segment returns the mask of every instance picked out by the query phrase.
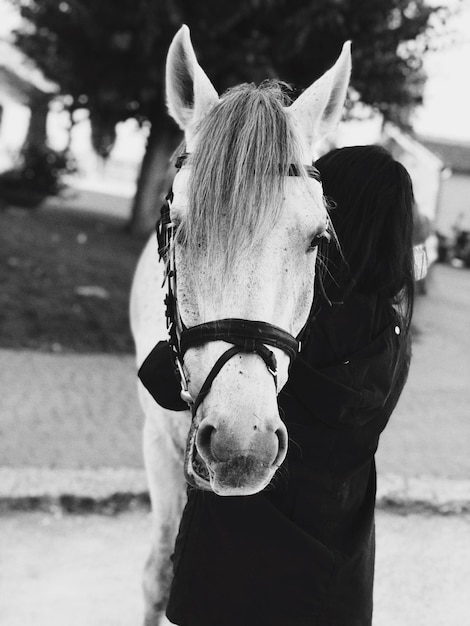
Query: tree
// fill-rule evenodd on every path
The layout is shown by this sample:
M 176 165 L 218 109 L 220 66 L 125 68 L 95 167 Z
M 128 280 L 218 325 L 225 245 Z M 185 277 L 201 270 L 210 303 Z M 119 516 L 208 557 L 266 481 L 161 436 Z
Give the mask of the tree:
M 180 139 L 179 131 L 167 116 L 164 103 L 164 62 L 170 41 L 181 24 L 188 24 L 201 63 L 220 93 L 236 83 L 274 77 L 293 83 L 299 90 L 307 86 L 334 62 L 345 39 L 353 40 L 353 63 L 352 86 L 361 101 L 379 110 L 386 118 L 406 124 L 406 114 L 422 101 L 424 81 L 423 54 L 429 48 L 434 24 L 445 20 L 448 13 L 443 7 L 426 5 L 425 0 L 282 0 L 240 0 L 236 3 L 223 3 L 218 0 L 58 0 L 9 0 L 18 6 L 28 24 L 16 34 L 17 45 L 35 60 L 46 76 L 60 85 L 62 93 L 69 96 L 71 109 L 85 106 L 89 109 L 95 150 L 106 157 L 112 147 L 116 123 L 131 117 L 151 125 L 147 148 L 141 168 L 130 227 L 134 231 L 147 231 L 151 226 L 168 178 L 168 158 Z

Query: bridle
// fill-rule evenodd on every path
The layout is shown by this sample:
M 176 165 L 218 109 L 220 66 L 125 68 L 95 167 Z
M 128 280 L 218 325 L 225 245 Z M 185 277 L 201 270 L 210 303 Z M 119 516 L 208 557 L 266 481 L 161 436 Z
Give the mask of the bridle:
M 170 211 L 173 194 L 171 189 L 161 210 L 161 215 L 156 227 L 159 257 L 166 265 L 167 294 L 165 299 L 167 327 L 169 334 L 169 341 L 176 370 L 180 379 L 182 399 L 187 402 L 194 420 L 198 408 L 209 391 L 215 378 L 226 363 L 235 355 L 241 353 L 254 353 L 262 358 L 273 378 L 277 390 L 277 362 L 274 352 L 266 346 L 278 348 L 286 353 L 292 362 L 300 350 L 300 338 L 302 331 L 297 338 L 277 326 L 264 322 L 233 318 L 224 319 L 207 322 L 188 328 L 184 325 L 179 311 L 176 293 L 176 280 L 177 276 L 174 247 L 175 225 L 171 222 Z M 232 345 L 216 361 L 195 398 L 191 396 L 183 366 L 185 352 L 190 348 L 201 346 L 212 341 L 224 341 Z M 304 166 L 307 176 L 320 180 L 318 170 L 312 166 Z M 177 169 L 181 168 L 189 154 L 185 153 L 177 158 L 175 165 Z M 291 165 L 288 171 L 289 176 L 300 176 L 298 166 Z

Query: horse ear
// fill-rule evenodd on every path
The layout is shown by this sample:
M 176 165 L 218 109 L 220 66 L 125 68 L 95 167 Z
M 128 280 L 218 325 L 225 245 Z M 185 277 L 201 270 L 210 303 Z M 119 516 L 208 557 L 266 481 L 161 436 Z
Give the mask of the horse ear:
M 294 124 L 307 144 L 307 148 L 312 155 L 313 145 L 335 129 L 340 120 L 349 82 L 351 70 L 351 42 L 347 41 L 343 46 L 342 51 L 334 66 L 302 93 L 296 101 L 287 109 L 292 117 Z
M 218 94 L 207 76 L 198 63 L 191 41 L 189 28 L 184 24 L 175 36 L 168 51 L 166 67 L 166 93 L 168 110 L 170 114 L 184 131 L 188 131 L 198 123 L 218 101 Z

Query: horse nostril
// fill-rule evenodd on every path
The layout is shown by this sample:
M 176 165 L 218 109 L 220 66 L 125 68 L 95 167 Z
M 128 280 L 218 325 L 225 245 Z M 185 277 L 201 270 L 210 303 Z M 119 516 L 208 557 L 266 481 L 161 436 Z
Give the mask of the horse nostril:
M 199 452 L 202 457 L 208 459 L 211 455 L 211 441 L 213 433 L 216 431 L 216 428 L 210 424 L 206 424 L 202 423 L 199 428 L 196 439 L 196 445 Z
M 278 440 L 278 453 L 274 461 L 274 465 L 280 466 L 284 460 L 287 452 L 288 442 L 288 436 L 286 427 L 282 423 L 282 426 L 278 428 L 275 432 Z

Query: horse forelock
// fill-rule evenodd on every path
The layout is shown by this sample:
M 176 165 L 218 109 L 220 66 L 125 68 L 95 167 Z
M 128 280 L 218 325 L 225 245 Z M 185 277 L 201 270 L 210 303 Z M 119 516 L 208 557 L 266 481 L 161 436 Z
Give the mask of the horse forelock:
M 288 102 L 281 83 L 271 82 L 258 86 L 242 85 L 228 91 L 204 119 L 198 130 L 198 143 L 189 160 L 191 168 L 187 216 L 182 224 L 180 234 L 192 263 L 189 270 L 200 277 L 202 264 L 204 280 L 221 285 L 220 274 L 235 270 L 239 259 L 250 252 L 259 240 L 270 231 L 278 219 L 284 195 L 284 185 L 291 164 L 296 164 L 302 171 L 296 138 L 284 108 Z

